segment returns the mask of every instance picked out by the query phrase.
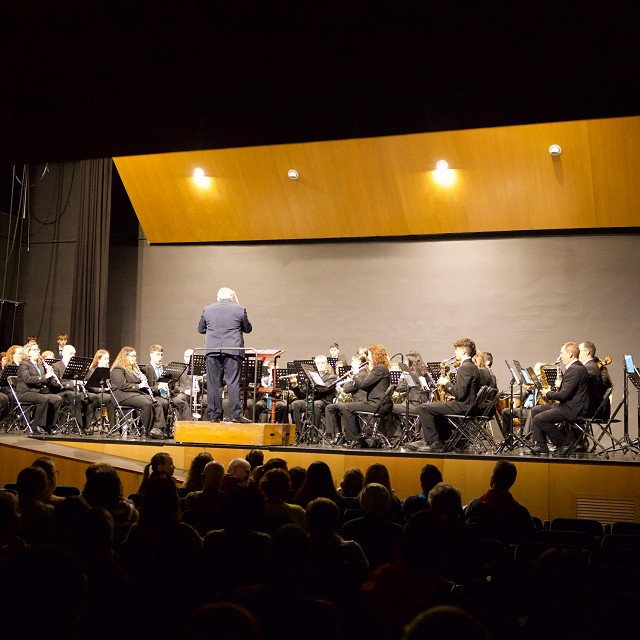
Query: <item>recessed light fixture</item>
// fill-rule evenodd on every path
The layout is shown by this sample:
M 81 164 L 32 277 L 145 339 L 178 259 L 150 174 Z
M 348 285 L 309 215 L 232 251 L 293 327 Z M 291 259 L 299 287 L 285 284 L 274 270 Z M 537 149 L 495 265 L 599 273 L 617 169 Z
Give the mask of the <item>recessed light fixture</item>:
M 436 163 L 436 170 L 441 171 L 446 171 L 449 167 L 448 162 L 445 160 L 438 160 Z
M 193 177 L 196 178 L 203 178 L 205 177 L 205 173 L 203 169 L 199 167 L 194 168 Z
M 200 189 L 208 189 L 212 187 L 213 183 L 213 178 L 207 175 L 204 169 L 200 167 L 196 167 L 193 172 L 193 180 L 196 186 Z
M 297 170 L 293 169 L 289 169 L 287 174 L 290 180 L 296 180 L 299 178 L 299 174 Z
M 557 144 L 553 144 L 549 147 L 548 151 L 551 156 L 556 157 L 561 155 L 562 151 L 561 146 Z

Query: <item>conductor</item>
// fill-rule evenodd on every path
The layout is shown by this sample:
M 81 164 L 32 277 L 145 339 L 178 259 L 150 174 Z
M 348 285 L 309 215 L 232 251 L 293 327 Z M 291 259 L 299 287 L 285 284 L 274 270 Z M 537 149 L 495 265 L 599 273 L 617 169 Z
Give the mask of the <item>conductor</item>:
M 217 294 L 217 303 L 208 306 L 204 309 L 198 325 L 198 332 L 205 335 L 206 362 L 207 374 L 208 417 L 211 422 L 220 422 L 222 418 L 222 386 L 226 383 L 232 411 L 232 421 L 236 423 L 247 423 L 252 422 L 243 416 L 240 399 L 240 377 L 242 362 L 244 358 L 244 343 L 243 334 L 252 332 L 252 326 L 248 319 L 246 309 L 239 304 L 235 291 L 227 287 L 221 287 Z

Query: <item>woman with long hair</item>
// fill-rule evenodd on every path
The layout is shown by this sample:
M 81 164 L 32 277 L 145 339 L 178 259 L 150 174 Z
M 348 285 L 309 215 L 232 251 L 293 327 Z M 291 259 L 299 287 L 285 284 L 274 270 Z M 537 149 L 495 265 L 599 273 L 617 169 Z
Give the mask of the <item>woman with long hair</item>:
M 102 388 L 99 386 L 86 387 L 88 391 L 99 395 L 100 406 L 107 411 L 108 423 L 109 428 L 114 427 L 116 420 L 114 401 L 104 384 Z M 110 355 L 108 351 L 104 349 L 98 349 L 95 353 L 89 369 L 87 373 L 87 381 L 90 380 L 96 368 L 108 368 L 110 363 Z M 102 413 L 98 419 L 98 426 L 104 430 L 105 427 Z
M 385 347 L 381 344 L 373 344 L 368 347 L 368 359 L 370 371 L 367 376 L 359 380 L 354 377 L 355 390 L 360 389 L 366 391 L 366 399 L 358 402 L 345 403 L 343 412 L 344 432 L 347 446 L 355 446 L 361 435 L 357 417 L 355 413 L 359 411 L 374 412 L 383 416 L 390 413 L 392 406 L 391 400 L 386 396 L 390 385 L 389 359 Z
M 345 500 L 339 494 L 335 486 L 330 467 L 324 461 L 315 461 L 308 467 L 304 482 L 294 497 L 293 502 L 301 506 L 306 509 L 308 503 L 316 498 L 321 497 L 331 500 L 337 505 L 342 514 L 348 506 Z
M 140 420 L 143 430 L 153 438 L 162 439 L 164 436 L 166 425 L 162 406 L 154 400 L 146 378 L 137 365 L 136 351 L 133 347 L 125 346 L 120 350 L 111 368 L 110 381 L 114 396 L 117 401 L 121 406 L 140 410 Z

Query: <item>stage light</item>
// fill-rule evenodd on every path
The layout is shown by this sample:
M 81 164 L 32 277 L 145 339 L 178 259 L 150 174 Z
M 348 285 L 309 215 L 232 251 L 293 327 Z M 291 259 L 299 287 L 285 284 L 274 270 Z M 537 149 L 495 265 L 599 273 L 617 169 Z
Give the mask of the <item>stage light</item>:
M 433 174 L 433 178 L 436 183 L 441 186 L 446 187 L 452 186 L 456 179 L 456 175 L 454 171 L 449 168 L 449 163 L 445 160 L 438 160 L 436 163 L 436 168 Z
M 553 144 L 549 147 L 548 151 L 551 156 L 556 157 L 561 155 L 562 151 L 561 146 L 557 144 Z
M 292 180 L 296 180 L 299 178 L 299 174 L 297 170 L 293 169 L 290 169 L 287 174 L 290 179 Z

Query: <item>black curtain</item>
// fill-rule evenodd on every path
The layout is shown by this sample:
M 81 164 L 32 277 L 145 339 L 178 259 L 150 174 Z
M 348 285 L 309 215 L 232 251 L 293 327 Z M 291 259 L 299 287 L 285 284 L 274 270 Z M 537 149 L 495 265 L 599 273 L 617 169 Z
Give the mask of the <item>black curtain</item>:
M 111 185 L 113 166 L 111 158 L 86 160 L 81 163 L 81 176 L 80 211 L 78 227 L 76 259 L 74 277 L 73 301 L 70 334 L 78 354 L 86 354 L 89 358 L 99 348 L 103 348 L 106 342 L 107 294 L 109 251 L 109 233 L 111 210 Z

